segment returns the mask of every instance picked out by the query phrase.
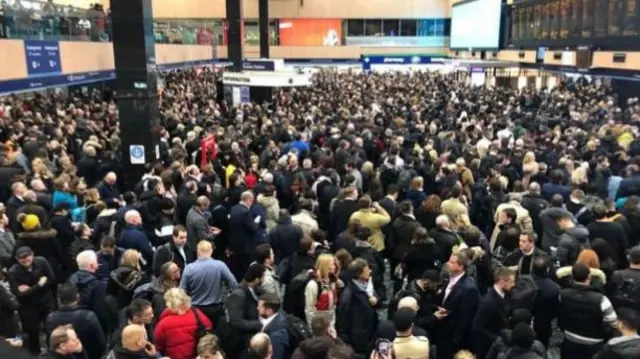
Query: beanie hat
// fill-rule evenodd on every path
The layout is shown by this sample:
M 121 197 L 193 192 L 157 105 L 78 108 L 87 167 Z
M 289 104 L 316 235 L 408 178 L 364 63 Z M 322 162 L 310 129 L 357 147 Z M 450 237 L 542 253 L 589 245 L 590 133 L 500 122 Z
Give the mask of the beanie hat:
M 17 219 L 22 226 L 25 231 L 31 231 L 37 229 L 40 225 L 40 221 L 38 216 L 33 214 L 20 214 Z

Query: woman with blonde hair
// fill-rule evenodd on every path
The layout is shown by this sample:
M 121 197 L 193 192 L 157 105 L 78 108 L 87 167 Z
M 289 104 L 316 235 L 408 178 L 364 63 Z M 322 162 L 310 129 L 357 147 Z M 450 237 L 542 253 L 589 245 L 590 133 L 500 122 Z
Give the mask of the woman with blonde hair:
M 309 275 L 312 279 L 307 284 L 305 290 L 305 305 L 304 312 L 308 325 L 310 325 L 313 317 L 319 315 L 324 315 L 331 321 L 332 325 L 335 323 L 335 311 L 338 300 L 337 291 L 337 267 L 335 257 L 331 254 L 322 254 L 318 256 L 314 269 L 309 271 Z
M 427 198 L 427 195 L 425 194 L 423 189 L 424 181 L 423 177 L 419 176 L 416 176 L 411 179 L 410 187 L 406 194 L 406 199 L 411 201 L 414 208 L 418 208 L 423 201 Z
M 224 359 L 224 355 L 221 348 L 219 339 L 216 335 L 212 334 L 207 334 L 201 338 L 198 342 L 197 347 L 197 352 L 198 356 L 197 359 Z
M 522 163 L 523 173 L 523 178 L 522 180 L 524 185 L 528 187 L 531 177 L 536 175 L 539 171 L 539 164 L 536 162 L 535 153 L 530 151 L 524 155 Z
M 606 275 L 600 268 L 600 261 L 597 253 L 592 249 L 583 249 L 579 254 L 576 263 L 580 263 L 589 267 L 591 280 L 591 286 L 603 292 L 606 284 Z M 571 276 L 572 270 L 572 266 L 566 266 L 558 269 L 556 273 L 557 278 L 563 287 L 567 287 L 571 285 L 572 280 Z
M 362 189 L 363 193 L 368 193 L 371 189 L 371 185 L 372 181 L 376 178 L 376 172 L 373 163 L 367 160 L 362 166 L 360 170 L 362 177 Z
M 43 159 L 39 158 L 34 158 L 32 162 L 32 179 L 38 179 L 42 180 L 45 185 L 48 189 L 52 190 L 54 185 L 53 180 L 54 175 L 49 169 Z
M 198 309 L 192 307 L 192 302 L 190 298 L 182 288 L 173 288 L 166 291 L 164 295 L 164 299 L 167 307 L 160 316 L 154 331 L 156 349 L 164 355 L 173 359 L 192 359 L 195 351 L 200 348 L 198 340 L 199 330 L 203 329 L 209 332 L 212 328 L 212 324 L 208 317 Z
M 127 249 L 122 255 L 120 265 L 110 273 L 110 277 L 107 286 L 107 294 L 115 297 L 119 309 L 126 307 L 131 302 L 135 288 L 145 283 L 149 282 L 149 278 L 144 272 L 142 268 L 142 255 L 137 251 L 133 249 Z

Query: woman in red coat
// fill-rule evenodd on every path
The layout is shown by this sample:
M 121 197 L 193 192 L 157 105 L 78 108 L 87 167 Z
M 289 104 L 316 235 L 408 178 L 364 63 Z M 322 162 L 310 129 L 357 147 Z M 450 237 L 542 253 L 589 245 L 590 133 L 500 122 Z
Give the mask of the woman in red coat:
M 164 296 L 167 308 L 161 315 L 154 331 L 156 348 L 159 353 L 172 359 L 193 359 L 195 355 L 198 340 L 197 336 L 198 322 L 195 315 L 197 315 L 199 320 L 207 331 L 211 331 L 212 327 L 211 321 L 199 310 L 191 307 L 191 299 L 182 288 L 172 288 L 165 293 Z

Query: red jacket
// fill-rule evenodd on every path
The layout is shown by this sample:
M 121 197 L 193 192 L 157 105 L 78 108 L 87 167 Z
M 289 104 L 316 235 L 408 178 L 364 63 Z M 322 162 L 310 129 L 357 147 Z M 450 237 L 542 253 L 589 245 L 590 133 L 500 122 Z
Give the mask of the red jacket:
M 193 310 L 198 313 L 201 323 L 208 329 L 212 329 L 212 323 L 202 312 L 196 309 L 191 310 L 183 314 L 179 314 L 167 308 L 161 315 L 154 331 L 156 349 L 161 354 L 172 359 L 193 359 L 197 342 L 196 336 L 197 322 Z

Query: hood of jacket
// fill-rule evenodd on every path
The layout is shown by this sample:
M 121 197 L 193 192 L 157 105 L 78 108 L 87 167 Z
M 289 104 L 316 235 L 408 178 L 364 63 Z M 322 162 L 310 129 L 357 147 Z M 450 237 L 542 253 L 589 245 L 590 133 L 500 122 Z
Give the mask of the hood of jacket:
M 27 240 L 46 240 L 55 238 L 58 232 L 54 229 L 47 229 L 49 230 L 42 229 L 38 229 L 38 230 L 26 232 L 22 232 L 17 234 L 18 239 Z
M 274 206 L 278 204 L 278 200 L 273 196 L 264 196 L 263 194 L 259 194 L 257 197 L 257 202 L 262 205 L 266 209 Z
M 92 273 L 86 271 L 80 270 L 79 271 L 73 274 L 69 279 L 70 282 L 76 284 L 80 284 L 85 285 L 95 280 L 97 280 L 96 276 Z
M 565 233 L 572 236 L 573 237 L 581 242 L 585 241 L 589 236 L 589 232 L 587 228 L 581 225 L 578 225 L 574 227 L 566 230 Z
M 133 291 L 136 287 L 142 278 L 142 274 L 137 270 L 133 268 L 126 266 L 120 266 L 114 270 L 110 273 L 110 277 L 118 286 L 127 291 Z
M 324 359 L 327 355 L 328 352 L 336 343 L 334 339 L 328 336 L 313 337 L 305 340 L 300 343 L 299 347 L 302 352 L 307 359 Z
M 151 282 L 151 290 L 157 293 L 161 294 L 165 293 L 168 289 L 163 280 L 161 277 L 154 277 Z
M 640 337 L 636 336 L 632 337 L 617 337 L 610 340 L 607 344 L 608 349 L 615 353 L 618 357 L 623 358 L 640 358 Z

